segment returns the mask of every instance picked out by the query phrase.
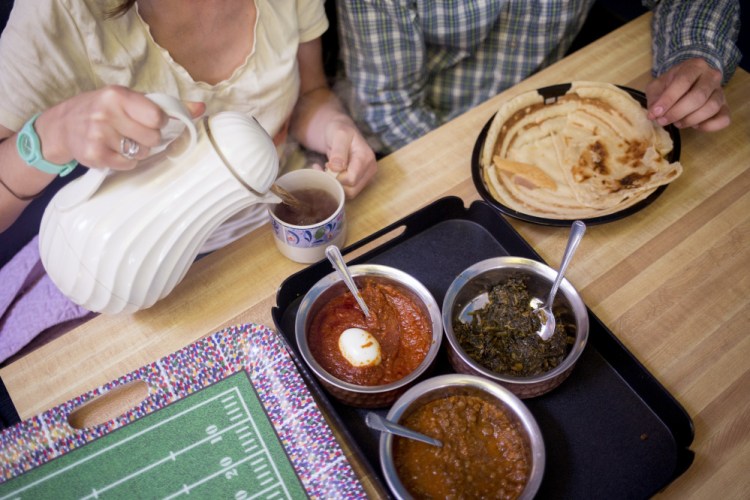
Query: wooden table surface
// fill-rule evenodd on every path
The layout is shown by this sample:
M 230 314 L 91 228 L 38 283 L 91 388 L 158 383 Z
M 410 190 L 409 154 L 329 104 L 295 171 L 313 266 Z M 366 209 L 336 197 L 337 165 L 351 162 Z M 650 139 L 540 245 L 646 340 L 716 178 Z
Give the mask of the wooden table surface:
M 588 306 L 686 409 L 695 423 L 695 462 L 659 496 L 666 498 L 744 498 L 750 488 L 750 300 L 750 74 L 740 69 L 725 89 L 733 120 L 731 127 L 717 133 L 681 132 L 684 173 L 651 205 L 626 219 L 590 227 L 566 276 L 579 290 Z M 273 326 L 270 311 L 281 281 L 304 266 L 288 261 L 276 251 L 270 227 L 265 227 L 196 263 L 174 293 L 151 309 L 130 315 L 100 316 L 0 370 L 1 376 L 22 419 L 28 418 L 176 350 L 227 325 L 252 322 Z M 525 90 L 576 80 L 603 80 L 643 90 L 650 79 L 650 14 L 646 14 L 382 160 L 376 182 L 347 206 L 350 245 L 440 197 L 458 194 L 467 205 L 478 197 L 471 180 L 470 158 L 478 133 L 502 101 Z M 549 262 L 560 261 L 568 230 L 510 220 L 519 233 Z

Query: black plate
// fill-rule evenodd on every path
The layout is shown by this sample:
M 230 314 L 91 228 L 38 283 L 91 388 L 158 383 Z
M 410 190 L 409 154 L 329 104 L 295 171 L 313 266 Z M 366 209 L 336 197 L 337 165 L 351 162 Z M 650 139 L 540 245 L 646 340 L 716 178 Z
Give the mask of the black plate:
M 473 182 L 479 194 L 485 201 L 503 214 L 525 221 L 548 226 L 570 226 L 574 220 L 546 218 L 531 215 L 511 209 L 494 198 L 485 185 L 482 176 L 482 170 L 480 164 L 481 152 L 489 129 L 493 120 L 494 114 L 484 126 L 480 133 L 473 149 L 471 166 Z M 588 225 L 600 224 L 618 220 L 631 215 L 643 209 L 650 204 L 664 192 L 668 185 L 661 185 L 650 195 L 637 203 L 617 212 L 603 216 L 583 219 Z M 558 97 L 563 96 L 571 87 L 571 83 L 565 83 L 537 89 L 538 93 L 545 99 L 545 103 L 554 103 Z M 673 149 L 666 157 L 671 162 L 679 161 L 681 146 L 679 130 L 671 124 L 664 128 L 671 136 L 673 143 Z M 647 102 L 645 94 L 635 89 L 618 85 L 619 88 L 626 91 L 640 103 L 645 109 Z
M 590 328 L 589 342 L 569 378 L 558 388 L 542 396 L 524 400 L 542 430 L 547 456 L 545 473 L 538 498 L 572 499 L 589 498 L 648 498 L 671 482 L 688 468 L 694 459 L 689 447 L 693 439 L 693 423 L 681 406 L 599 320 L 589 310 Z M 467 210 L 460 198 L 450 197 L 440 200 L 343 250 L 344 256 L 403 227 L 402 234 L 352 260 L 351 264 L 374 263 L 396 267 L 419 279 L 441 305 L 451 281 L 464 269 L 482 260 L 503 255 L 513 255 L 542 260 L 498 212 L 483 201 L 474 202 Z M 289 277 L 280 286 L 272 313 L 275 325 L 312 392 L 372 477 L 375 486 L 387 491 L 379 464 L 378 433 L 365 426 L 366 410 L 350 407 L 334 399 L 325 391 L 301 358 L 295 338 L 294 325 L 297 310 L 304 294 L 322 277 L 335 271 L 325 259 Z M 429 376 L 452 372 L 444 340 Z M 378 410 L 384 416 L 388 409 Z

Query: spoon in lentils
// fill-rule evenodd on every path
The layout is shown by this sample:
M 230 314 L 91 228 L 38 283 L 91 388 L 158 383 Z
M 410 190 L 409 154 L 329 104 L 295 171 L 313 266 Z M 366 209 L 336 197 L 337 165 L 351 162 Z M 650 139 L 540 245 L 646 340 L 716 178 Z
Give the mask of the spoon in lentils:
M 423 442 L 433 446 L 442 447 L 443 443 L 439 440 L 425 435 L 421 433 L 393 422 L 373 412 L 366 413 L 366 423 L 369 428 L 380 431 Z

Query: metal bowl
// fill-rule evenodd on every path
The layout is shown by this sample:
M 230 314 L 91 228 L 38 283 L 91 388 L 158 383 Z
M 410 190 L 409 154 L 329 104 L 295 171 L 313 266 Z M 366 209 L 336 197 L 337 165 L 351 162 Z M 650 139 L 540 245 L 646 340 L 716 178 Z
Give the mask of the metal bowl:
M 537 493 L 543 477 L 545 466 L 545 449 L 542 435 L 539 426 L 531 413 L 521 400 L 504 387 L 485 378 L 466 374 L 448 374 L 434 377 L 423 381 L 406 391 L 393 405 L 387 415 L 388 420 L 400 422 L 421 406 L 435 400 L 455 395 L 472 395 L 494 403 L 504 411 L 525 437 L 527 457 L 531 465 L 528 481 L 519 498 L 530 499 Z M 394 461 L 393 448 L 394 437 L 390 434 L 382 433 L 379 442 L 380 464 L 387 483 L 394 495 L 400 499 L 412 498 L 398 476 Z
M 424 285 L 411 275 L 393 267 L 375 264 L 349 265 L 354 281 L 359 285 L 364 277 L 399 287 L 410 295 L 416 303 L 422 305 L 424 313 L 431 323 L 432 343 L 425 358 L 413 372 L 401 379 L 388 384 L 373 386 L 366 386 L 349 383 L 333 376 L 323 368 L 313 356 L 309 348 L 307 332 L 310 324 L 317 313 L 331 299 L 348 291 L 345 284 L 335 271 L 324 277 L 313 286 L 302 299 L 295 321 L 295 338 L 303 359 L 326 390 L 336 398 L 348 405 L 365 408 L 376 408 L 388 406 L 430 368 L 439 350 L 443 334 L 442 323 L 439 306 L 434 298 Z
M 524 276 L 530 296 L 545 300 L 557 275 L 557 271 L 538 261 L 520 257 L 498 257 L 479 262 L 464 270 L 451 284 L 445 296 L 442 309 L 443 324 L 448 344 L 449 361 L 456 372 L 479 375 L 495 381 L 506 387 L 521 398 L 535 397 L 550 391 L 563 382 L 569 375 L 581 354 L 588 340 L 589 328 L 588 311 L 578 292 L 567 279 L 563 279 L 555 298 L 553 309 L 556 315 L 563 315 L 576 324 L 575 339 L 562 363 L 553 369 L 540 375 L 524 377 L 516 377 L 495 372 L 484 367 L 474 360 L 462 349 L 457 340 L 453 329 L 454 321 L 467 318 L 469 312 L 482 306 L 480 298 L 494 286 L 513 276 Z

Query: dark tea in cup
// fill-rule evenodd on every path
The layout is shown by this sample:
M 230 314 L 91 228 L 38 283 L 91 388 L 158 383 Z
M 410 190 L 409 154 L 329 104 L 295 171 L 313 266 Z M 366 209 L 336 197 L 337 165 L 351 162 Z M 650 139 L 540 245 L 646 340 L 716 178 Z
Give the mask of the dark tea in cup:
M 278 204 L 273 210 L 276 217 L 288 224 L 296 226 L 307 226 L 320 223 L 333 215 L 338 207 L 338 202 L 332 195 L 324 190 L 316 188 L 302 188 L 304 189 L 293 190 L 289 192 L 299 201 L 299 206 L 294 206 L 284 203 Z
M 277 195 L 281 200 L 286 199 L 287 203 L 269 205 L 268 210 L 274 235 L 274 242 L 283 255 L 296 262 L 308 264 L 325 258 L 325 248 L 331 244 L 343 249 L 346 239 L 345 193 L 339 181 L 333 176 L 323 171 L 311 168 L 303 168 L 290 171 L 278 178 L 275 184 L 277 191 L 282 192 L 283 196 Z M 290 199 L 288 195 L 297 199 Z

